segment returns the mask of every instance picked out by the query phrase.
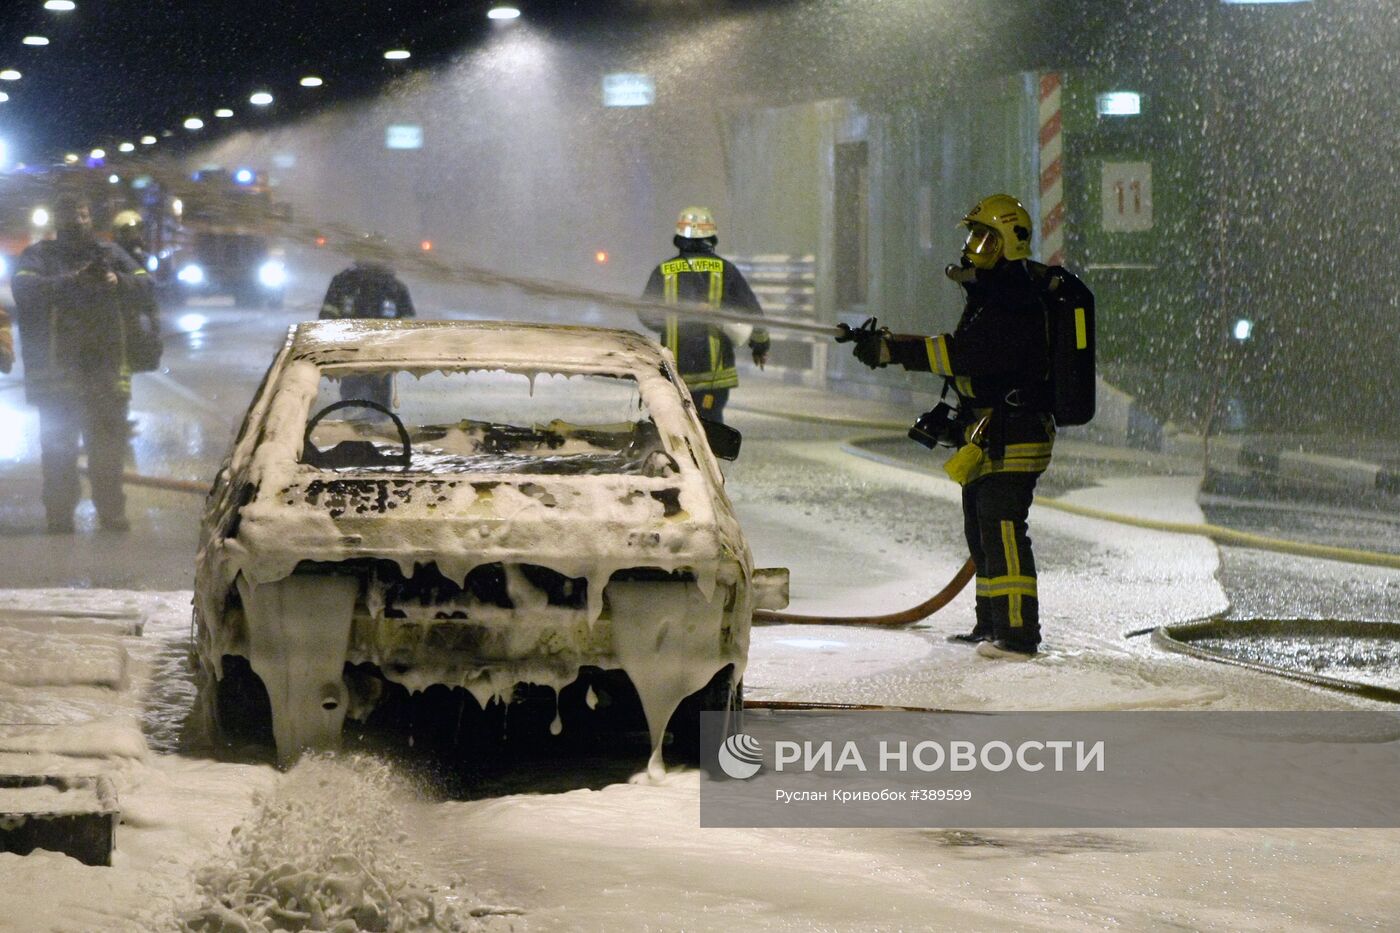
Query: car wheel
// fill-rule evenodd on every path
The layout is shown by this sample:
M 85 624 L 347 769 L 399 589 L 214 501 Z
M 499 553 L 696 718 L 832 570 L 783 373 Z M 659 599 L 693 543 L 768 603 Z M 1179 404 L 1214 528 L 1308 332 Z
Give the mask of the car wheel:
M 214 682 L 214 716 L 219 738 L 227 744 L 269 744 L 274 742 L 271 707 L 267 691 L 263 683 L 245 658 L 226 655 L 222 659 L 223 676 Z
M 683 700 L 671 718 L 668 728 L 671 738 L 668 757 L 676 762 L 694 765 L 713 764 L 714 755 L 702 755 L 701 738 L 701 714 L 707 712 L 728 712 L 724 732 L 725 737 L 741 731 L 743 700 L 743 681 L 734 682 L 734 665 L 727 665 L 705 687 Z

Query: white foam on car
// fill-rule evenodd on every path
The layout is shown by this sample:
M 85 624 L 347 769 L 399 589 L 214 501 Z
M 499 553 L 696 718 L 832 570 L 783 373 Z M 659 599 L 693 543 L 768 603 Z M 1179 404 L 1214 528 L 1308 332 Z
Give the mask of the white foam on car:
M 333 321 L 303 326 L 284 348 L 280 376 L 248 416 L 261 430 L 245 431 L 229 457 L 225 477 L 245 471 L 255 497 L 242 508 L 237 537 L 211 539 L 201 551 L 195 603 L 205 626 L 198 647 L 207 667 L 218 672 L 224 654 L 258 654 L 251 662 L 265 682 L 312 678 L 297 688 L 268 688 L 281 759 L 290 760 L 301 747 L 334 747 L 332 721 L 318 705 L 330 669 L 344 663 L 351 610 L 337 590 L 323 601 L 309 590 L 292 600 L 258 591 L 289 579 L 302 561 L 337 563 L 364 556 L 394 561 L 406 579 L 429 563 L 458 585 L 478 566 L 527 562 L 587 583 L 587 605 L 582 611 L 550 606 L 527 584 L 509 586 L 511 598 L 537 604 L 498 613 L 502 638 L 547 646 L 550 625 L 565 631 L 573 611 L 593 630 L 617 588 L 614 574 L 640 567 L 688 574 L 691 582 L 648 582 L 650 600 L 635 595 L 612 607 L 612 654 L 600 657 L 559 651 L 519 652 L 464 670 L 421 657 L 409 666 L 379 664 L 384 675 L 414 692 L 439 683 L 468 690 L 483 707 L 492 700 L 509 701 L 516 684 L 532 683 L 559 689 L 574 681 L 585 664 L 625 671 L 639 690 L 658 760 L 661 736 L 678 703 L 731 662 L 742 675 L 751 615 L 751 557 L 695 411 L 677 392 L 668 360 L 655 344 L 633 333 L 595 329 L 496 324 L 415 325 L 392 322 Z M 417 374 L 462 370 L 616 376 L 633 380 L 677 469 L 673 475 L 532 475 L 523 478 L 509 474 L 413 475 L 374 478 L 423 490 L 399 494 L 393 510 L 335 514 L 305 491 L 310 483 L 344 478 L 299 464 L 304 428 L 327 366 L 373 367 L 376 363 Z M 235 587 L 243 596 L 248 632 L 260 632 L 260 648 L 247 647 L 247 635 L 223 621 L 226 598 Z M 305 635 L 301 647 L 274 648 L 273 641 Z M 492 624 L 493 609 L 479 605 L 473 618 Z M 679 508 L 670 515 L 658 495 L 675 495 Z M 685 609 L 656 604 L 677 599 Z

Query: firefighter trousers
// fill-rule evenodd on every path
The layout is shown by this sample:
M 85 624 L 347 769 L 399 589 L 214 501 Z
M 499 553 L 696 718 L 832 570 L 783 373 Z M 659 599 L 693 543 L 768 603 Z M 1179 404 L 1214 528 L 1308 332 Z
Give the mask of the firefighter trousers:
M 39 405 L 39 425 L 43 488 L 42 497 L 48 521 L 59 526 L 70 523 L 81 494 L 77 467 L 80 445 L 86 452 L 92 499 L 100 520 L 105 524 L 125 519 L 125 502 L 122 477 L 129 436 L 128 400 L 124 395 L 112 394 L 48 400 Z
M 974 634 L 1006 641 L 1012 649 L 1034 650 L 1040 641 L 1036 569 L 1027 527 L 1027 518 L 1039 473 L 1008 472 L 986 475 L 964 487 L 962 499 L 966 538 L 976 569 L 976 622 Z

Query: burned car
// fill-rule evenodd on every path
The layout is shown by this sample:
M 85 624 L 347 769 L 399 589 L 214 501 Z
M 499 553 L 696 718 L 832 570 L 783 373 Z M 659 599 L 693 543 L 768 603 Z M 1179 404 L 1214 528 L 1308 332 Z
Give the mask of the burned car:
M 699 711 L 736 707 L 754 609 L 786 606 L 787 570 L 755 571 L 714 454 L 737 452 L 737 432 L 701 420 L 668 354 L 636 333 L 591 328 L 503 323 L 344 320 L 294 326 L 259 389 L 207 500 L 197 564 L 194 619 L 203 708 L 218 727 L 261 709 L 284 763 L 304 749 L 337 747 L 346 717 L 364 721 L 392 697 L 446 690 L 481 709 L 512 703 L 523 689 L 551 689 L 556 697 L 601 673 L 625 677 L 641 704 L 656 760 L 666 729 L 693 734 Z

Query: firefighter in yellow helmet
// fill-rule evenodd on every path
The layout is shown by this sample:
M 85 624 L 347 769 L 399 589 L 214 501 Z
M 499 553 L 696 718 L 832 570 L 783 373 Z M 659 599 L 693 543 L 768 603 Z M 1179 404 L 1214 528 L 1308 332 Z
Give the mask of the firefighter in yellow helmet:
M 722 422 L 729 391 L 739 383 L 735 357 L 735 343 L 747 343 L 756 365 L 764 367 L 771 342 L 765 328 L 738 324 L 719 325 L 675 315 L 641 315 L 643 324 L 656 332 L 673 355 L 703 419 Z M 718 240 L 713 214 L 705 207 L 687 207 L 680 213 L 673 242 L 679 253 L 655 267 L 643 292 L 645 298 L 668 303 L 693 302 L 761 316 L 763 310 L 737 266 L 714 253 Z
M 1036 569 L 1026 522 L 1037 480 L 1050 463 L 1055 430 L 1048 376 L 1050 363 L 1043 298 L 1049 269 L 1029 260 L 1032 229 L 1029 214 L 1014 196 L 999 194 L 985 198 L 962 218 L 967 230 L 960 263 L 948 266 L 945 273 L 965 290 L 965 308 L 953 333 L 933 336 L 894 334 L 873 329 L 851 331 L 856 357 L 873 368 L 898 363 L 906 369 L 939 374 L 956 396 L 955 411 L 942 406 L 920 419 L 910 436 L 931 447 L 938 442 L 962 447 L 949 462 L 949 471 L 963 486 L 964 533 L 977 571 L 976 624 L 971 633 L 954 636 L 953 640 L 974 643 L 983 657 L 1024 661 L 1036 654 L 1040 640 Z
M 138 210 L 126 209 L 117 213 L 112 220 L 112 231 L 113 241 L 130 255 L 139 267 L 148 269 L 149 255 L 146 249 L 144 220 Z

